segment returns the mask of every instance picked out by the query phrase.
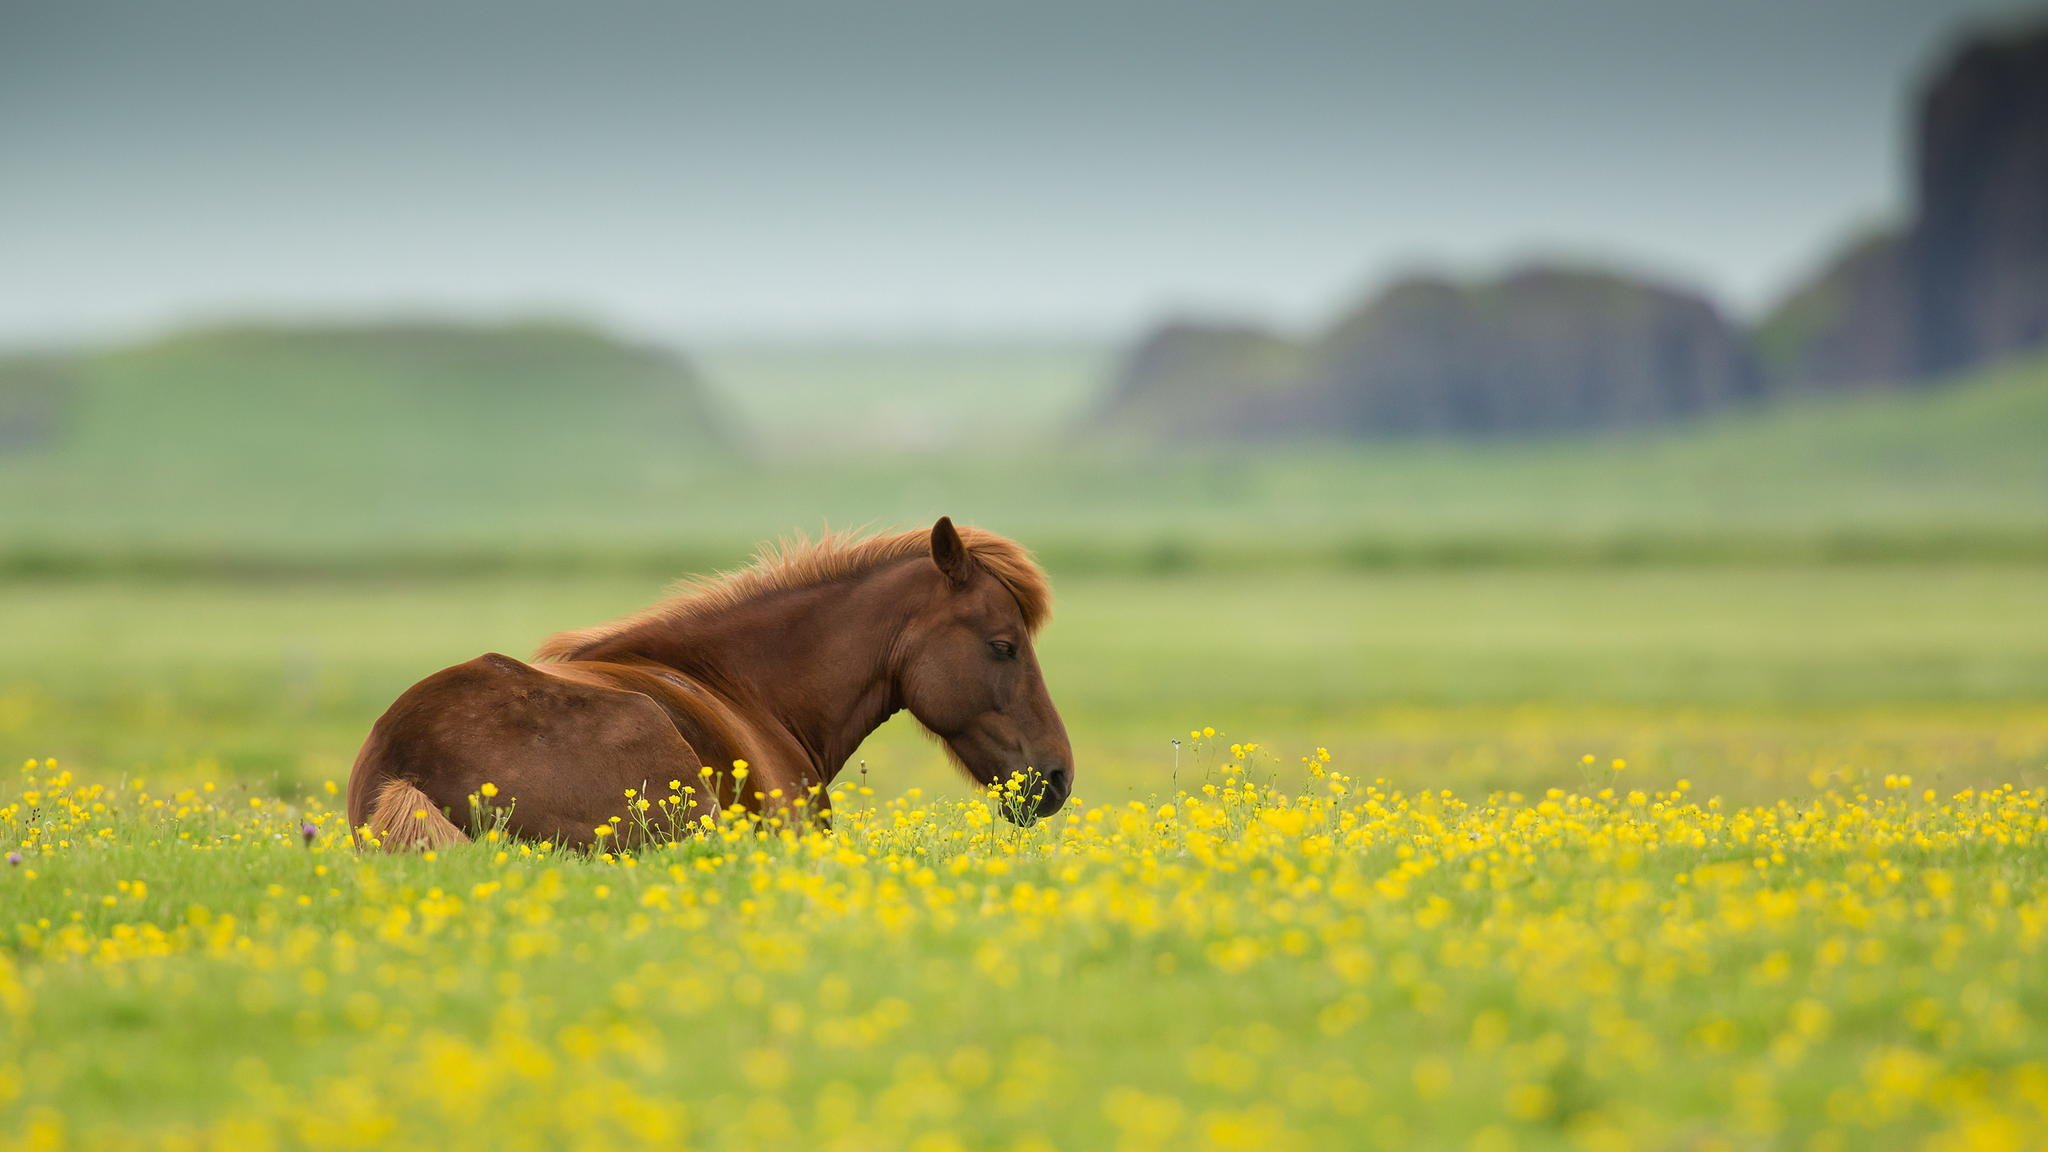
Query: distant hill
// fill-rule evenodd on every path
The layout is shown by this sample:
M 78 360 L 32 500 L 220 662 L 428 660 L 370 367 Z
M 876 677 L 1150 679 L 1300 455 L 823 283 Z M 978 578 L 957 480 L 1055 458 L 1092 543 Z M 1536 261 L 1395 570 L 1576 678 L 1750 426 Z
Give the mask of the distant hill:
M 1761 379 L 1744 338 L 1702 294 L 1596 269 L 1536 265 L 1487 282 L 1465 284 L 1434 277 L 1414 277 L 1394 284 L 1354 308 L 1329 331 L 1303 344 L 1245 326 L 1170 323 L 1153 330 L 1131 352 L 1100 417 L 1106 425 L 1154 438 L 1169 434 L 1209 439 L 1376 438 L 1412 435 L 1491 436 L 1638 427 L 1721 408 L 1757 395 Z
M 626 344 L 592 330 L 556 325 L 461 326 L 440 324 L 210 328 L 79 355 L 0 358 L 0 451 L 50 453 L 83 463 L 116 456 L 127 466 L 152 459 L 177 468 L 206 456 L 252 454 L 292 467 L 386 468 L 388 460 L 366 456 L 350 433 L 447 455 L 451 461 L 565 459 L 578 454 L 717 448 L 729 435 L 692 367 L 670 352 Z
M 20 501 L 0 516 L 0 528 L 66 538 L 82 533 L 147 540 L 163 534 L 190 540 L 196 530 L 228 539 L 276 532 L 284 527 L 385 519 L 412 508 L 531 503 L 588 483 L 587 472 L 622 480 L 672 470 L 682 457 L 729 457 L 735 436 L 692 367 L 672 352 L 629 344 L 595 331 L 557 324 L 466 325 L 440 324 L 215 327 L 77 355 L 0 358 L 0 484 Z M 438 531 L 460 534 L 464 521 L 449 516 Z
M 1756 394 L 1756 374 L 1741 336 L 1702 294 L 1597 270 L 1535 266 L 1477 286 L 1418 279 L 1397 284 L 1346 317 L 1316 348 L 1317 363 L 1299 414 L 1312 425 L 1357 435 L 1554 433 L 1649 425 L 1726 406 Z
M 206 389 L 167 386 L 226 358 L 201 352 L 220 335 L 89 357 L 62 413 L 45 410 L 19 427 L 60 427 L 54 438 L 0 450 L 0 580 L 23 573 L 272 571 L 386 573 L 509 567 L 632 569 L 650 582 L 736 562 L 765 536 L 824 525 L 919 525 L 944 512 L 1027 539 L 1061 574 L 1136 568 L 1607 562 L 2048 555 L 2048 357 L 2017 362 L 1933 389 L 1871 391 L 1750 406 L 1676 426 L 1518 440 L 1207 444 L 1189 435 L 1152 454 L 1041 433 L 960 439 L 944 453 L 729 453 L 693 440 L 628 378 L 588 395 L 550 399 L 547 386 L 494 388 L 482 377 L 413 387 L 428 396 L 376 398 L 378 384 L 349 406 L 272 396 L 250 411 L 252 385 L 220 372 Z M 997 428 L 1011 407 L 1003 388 L 985 389 L 973 421 Z M 281 365 L 264 379 L 302 378 Z
M 1105 400 L 1100 422 L 1147 440 L 1250 438 L 1276 425 L 1275 403 L 1283 403 L 1303 385 L 1306 351 L 1282 335 L 1244 325 L 1181 320 L 1157 326 L 1127 354 Z
M 1935 70 L 1916 104 L 1913 217 L 1905 226 L 1867 231 L 1796 288 L 1751 331 L 1740 331 L 1702 291 L 1599 269 L 1536 266 L 1484 284 L 1418 276 L 1393 284 L 1351 310 L 1332 330 L 1297 340 L 1231 320 L 1162 323 L 1135 340 L 1090 426 L 1153 441 L 1540 435 L 1652 425 L 1797 393 L 1938 382 L 1980 365 L 2048 346 L 2048 22 L 1968 39 Z
M 1914 319 L 1908 275 L 1908 253 L 1904 236 L 1894 228 L 1871 230 L 1847 246 L 1814 276 L 1776 305 L 1757 327 L 1754 337 L 1759 359 L 1774 388 L 1786 391 L 1827 391 L 1909 382 L 1919 374 L 1914 355 Z
M 2048 344 L 2048 22 L 2030 27 L 1977 36 L 1962 43 L 1932 74 L 1915 104 L 1913 212 L 1904 227 L 1858 238 L 1772 311 L 1761 327 L 1761 340 L 1780 387 L 1836 388 L 1924 381 Z

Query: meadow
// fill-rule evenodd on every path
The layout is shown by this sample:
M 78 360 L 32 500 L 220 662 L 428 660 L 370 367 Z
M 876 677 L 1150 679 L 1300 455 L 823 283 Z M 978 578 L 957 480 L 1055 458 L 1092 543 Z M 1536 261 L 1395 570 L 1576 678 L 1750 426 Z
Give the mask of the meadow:
M 1075 433 L 1088 349 L 1007 350 L 992 390 L 1049 389 L 1026 406 L 961 400 L 938 382 L 977 365 L 959 348 L 917 357 L 715 349 L 700 366 L 731 381 L 712 407 L 787 435 L 673 452 L 656 434 L 675 366 L 543 331 L 521 334 L 512 388 L 481 368 L 424 400 L 418 388 L 350 389 L 384 352 L 350 345 L 273 395 L 265 344 L 230 334 L 107 355 L 83 367 L 68 437 L 0 458 L 0 1148 L 531 1147 L 894 1148 L 2025 1149 L 2047 1146 L 2048 888 L 2048 364 L 2021 365 L 1954 388 L 1794 406 L 1655 435 L 1529 444 L 1126 449 Z M 903 717 L 876 733 L 838 784 L 830 836 L 730 823 L 699 839 L 620 859 L 486 840 L 423 859 L 352 852 L 337 788 L 368 725 L 398 691 L 434 668 L 638 608 L 675 575 L 740 562 L 754 540 L 827 521 L 919 524 L 944 511 L 1021 537 L 1047 560 L 1059 602 L 1041 656 L 1078 751 L 1077 802 L 1036 828 L 1010 827 Z M 814 445 L 857 418 L 874 379 L 897 381 L 884 400 L 938 413 L 916 443 Z M 608 380 L 606 403 L 551 408 L 550 363 Z
M 1467 796 L 1356 780 L 1313 751 L 1301 790 L 1264 786 L 1264 750 L 1202 733 L 1211 766 L 1173 796 L 1073 808 L 1027 831 L 1003 826 L 994 799 L 873 801 L 842 786 L 830 835 L 731 821 L 698 839 L 628 857 L 564 856 L 490 838 L 424 857 L 357 856 L 323 787 L 276 801 L 224 789 L 82 784 L 56 764 L 26 765 L 0 821 L 14 837 L 0 1011 L 13 1040 L 0 1058 L 0 1139 L 15 1147 L 1016 1148 L 2036 1148 L 2048 1130 L 2048 1067 L 2035 1022 L 2048 1004 L 2040 790 L 1936 791 L 1904 777 L 1849 782 L 1754 808 L 1700 798 L 1686 781 L 1645 789 L 1622 760 L 1590 764 L 1585 790 Z
M 1685 426 L 1595 439 L 1475 443 L 1127 446 L 1092 433 L 1076 350 L 872 354 L 805 386 L 817 354 L 728 351 L 706 359 L 740 375 L 689 403 L 672 395 L 691 380 L 683 367 L 584 333 L 515 329 L 494 336 L 459 333 L 412 355 L 366 338 L 280 353 L 275 338 L 232 333 L 173 339 L 78 359 L 54 440 L 17 448 L 0 436 L 0 575 L 445 574 L 452 572 L 631 572 L 655 579 L 740 562 L 761 539 L 821 527 L 928 524 L 942 513 L 1028 541 L 1059 574 L 1536 565 L 2048 558 L 2048 359 L 2017 363 L 1947 387 L 1792 402 Z M 919 408 L 929 420 L 916 451 L 871 433 L 874 409 Z M 41 387 L 0 357 L 0 418 L 11 390 Z M 949 404 L 931 403 L 934 375 L 962 380 Z M 875 373 L 905 378 L 877 399 L 867 384 Z
M 1425 787 L 1542 787 L 1575 784 L 1581 753 L 1623 754 L 1666 781 L 1683 775 L 1734 798 L 1759 799 L 1840 770 L 1901 771 L 1974 787 L 2019 780 L 2048 761 L 2048 570 L 2031 564 L 1907 563 L 1882 565 L 1650 566 L 1056 577 L 1056 617 L 1040 644 L 1047 678 L 1076 742 L 1084 794 L 1120 801 L 1170 787 L 1174 737 L 1208 722 L 1295 753 L 1321 744 L 1358 769 Z M 0 672 L 0 751 L 57 758 L 103 777 L 213 772 L 277 794 L 344 775 L 370 722 L 402 689 L 428 672 L 488 650 L 524 655 L 547 633 L 625 614 L 660 595 L 654 578 L 586 575 L 324 580 L 16 581 L 0 604 L 8 660 Z M 876 788 L 959 789 L 938 751 L 900 716 L 862 748 Z
M 371 717 L 422 670 L 636 606 L 659 586 L 638 576 L 15 582 L 0 609 L 9 658 L 0 696 L 0 747 L 43 759 L 0 787 L 0 837 L 21 859 L 0 870 L 0 1140 L 22 1147 L 1299 1148 L 2031 1148 L 2048 1138 L 2048 1044 L 2043 1044 L 2048 643 L 2035 564 L 1546 567 L 1077 577 L 1063 581 L 1043 660 L 1080 752 L 1079 802 L 1036 829 L 1012 829 L 900 718 L 875 736 L 840 782 L 830 836 L 741 827 L 632 858 L 587 858 L 486 841 L 424 859 L 357 855 L 349 847 L 336 788 Z

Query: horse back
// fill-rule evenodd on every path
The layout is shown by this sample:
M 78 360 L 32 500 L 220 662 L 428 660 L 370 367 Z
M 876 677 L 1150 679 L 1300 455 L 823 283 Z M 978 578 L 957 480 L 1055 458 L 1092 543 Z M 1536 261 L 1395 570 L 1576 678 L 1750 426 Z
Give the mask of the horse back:
M 411 783 L 459 822 L 466 817 L 470 799 L 490 783 L 495 805 L 509 807 L 516 834 L 573 843 L 589 843 L 595 827 L 617 816 L 631 816 L 624 790 L 664 797 L 669 780 L 693 780 L 703 760 L 674 720 L 671 704 L 592 669 L 537 668 L 502 654 L 490 653 L 434 673 L 403 693 L 374 725 L 350 775 L 349 806 L 351 827 L 362 825 L 378 790 L 391 779 Z

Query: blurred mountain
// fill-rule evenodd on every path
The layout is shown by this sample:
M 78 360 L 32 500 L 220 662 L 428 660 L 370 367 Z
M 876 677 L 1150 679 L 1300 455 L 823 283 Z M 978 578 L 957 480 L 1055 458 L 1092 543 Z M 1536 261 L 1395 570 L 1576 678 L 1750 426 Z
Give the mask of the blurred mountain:
M 120 456 L 124 462 L 283 455 L 295 468 L 363 462 L 365 442 L 457 459 L 527 459 L 649 450 L 713 450 L 731 435 L 691 366 L 669 351 L 628 344 L 592 329 L 553 323 L 486 325 L 406 322 L 388 324 L 214 327 L 77 355 L 0 359 L 0 445 L 77 458 Z
M 1709 412 L 1768 395 L 1930 381 L 2048 345 L 2048 23 L 1967 40 L 1934 71 L 1916 106 L 1914 212 L 1908 226 L 1862 234 L 1795 289 L 1750 332 L 1739 332 L 1701 292 L 1600 270 L 1537 266 L 1479 285 L 1421 276 L 1393 284 L 1351 311 L 1333 330 L 1302 347 L 1277 334 L 1227 322 L 1166 324 L 1140 337 L 1098 415 L 1097 424 L 1129 433 L 1221 439 L 1529 435 L 1644 426 Z
M 50 356 L 22 356 L 0 360 L 0 455 L 46 448 L 60 437 L 77 399 L 74 365 L 65 358 Z
M 1268 331 L 1224 325 L 1169 324 L 1149 334 L 1129 357 L 1107 405 L 1106 423 L 1129 431 L 1208 438 L 1508 435 L 1651 425 L 1755 396 L 1760 378 L 1742 335 L 1699 293 L 1598 270 L 1538 265 L 1477 285 L 1421 276 L 1403 280 L 1363 302 L 1315 343 L 1301 348 Z
M 0 486 L 14 495 L 0 529 L 52 540 L 79 532 L 134 541 L 336 533 L 345 525 L 405 524 L 443 541 L 480 529 L 479 510 L 498 507 L 512 519 L 551 502 L 592 506 L 592 493 L 655 487 L 694 458 L 727 459 L 733 434 L 691 366 L 671 352 L 624 343 L 597 331 L 564 324 L 392 323 L 212 328 L 72 355 L 0 358 Z
M 1913 219 L 1901 230 L 1859 238 L 1765 317 L 1758 340 L 1774 377 L 1785 387 L 1826 389 L 1930 379 L 2048 344 L 2048 23 L 1979 37 L 1965 42 L 1933 74 L 1916 104 Z
M 1144 438 L 1165 440 L 1188 438 L 1209 440 L 1287 431 L 1287 407 L 1302 381 L 1304 350 L 1281 335 L 1247 325 L 1179 319 L 1155 327 L 1123 360 L 1107 401 L 1107 425 Z
M 1912 380 L 1917 373 L 1913 339 L 1914 324 L 1908 238 L 1896 229 L 1882 229 L 1861 236 L 1778 304 L 1759 324 L 1754 337 L 1759 357 L 1775 387 L 1822 391 Z
M 1350 314 L 1316 347 L 1316 364 L 1297 412 L 1321 428 L 1355 435 L 1460 434 L 1486 435 L 1574 431 L 1645 425 L 1720 407 L 1755 393 L 1757 376 L 1741 337 L 1703 295 L 1611 273 L 1560 267 L 1535 267 L 1475 286 L 1421 278 L 1398 283 Z
M 1983 37 L 1964 44 L 1926 87 L 1919 104 L 1916 169 L 1917 214 L 1911 236 L 1917 366 L 1923 373 L 1942 373 L 1988 361 L 2048 341 L 2048 22 L 2027 30 Z

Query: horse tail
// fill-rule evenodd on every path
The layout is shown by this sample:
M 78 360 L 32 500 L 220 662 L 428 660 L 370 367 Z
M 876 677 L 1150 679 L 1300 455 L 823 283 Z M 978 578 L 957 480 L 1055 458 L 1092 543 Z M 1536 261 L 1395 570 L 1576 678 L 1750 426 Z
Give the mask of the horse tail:
M 390 779 L 378 791 L 367 824 L 375 846 L 394 852 L 421 849 L 433 849 L 468 841 L 469 837 L 442 813 L 430 798 L 412 783 L 399 779 Z

